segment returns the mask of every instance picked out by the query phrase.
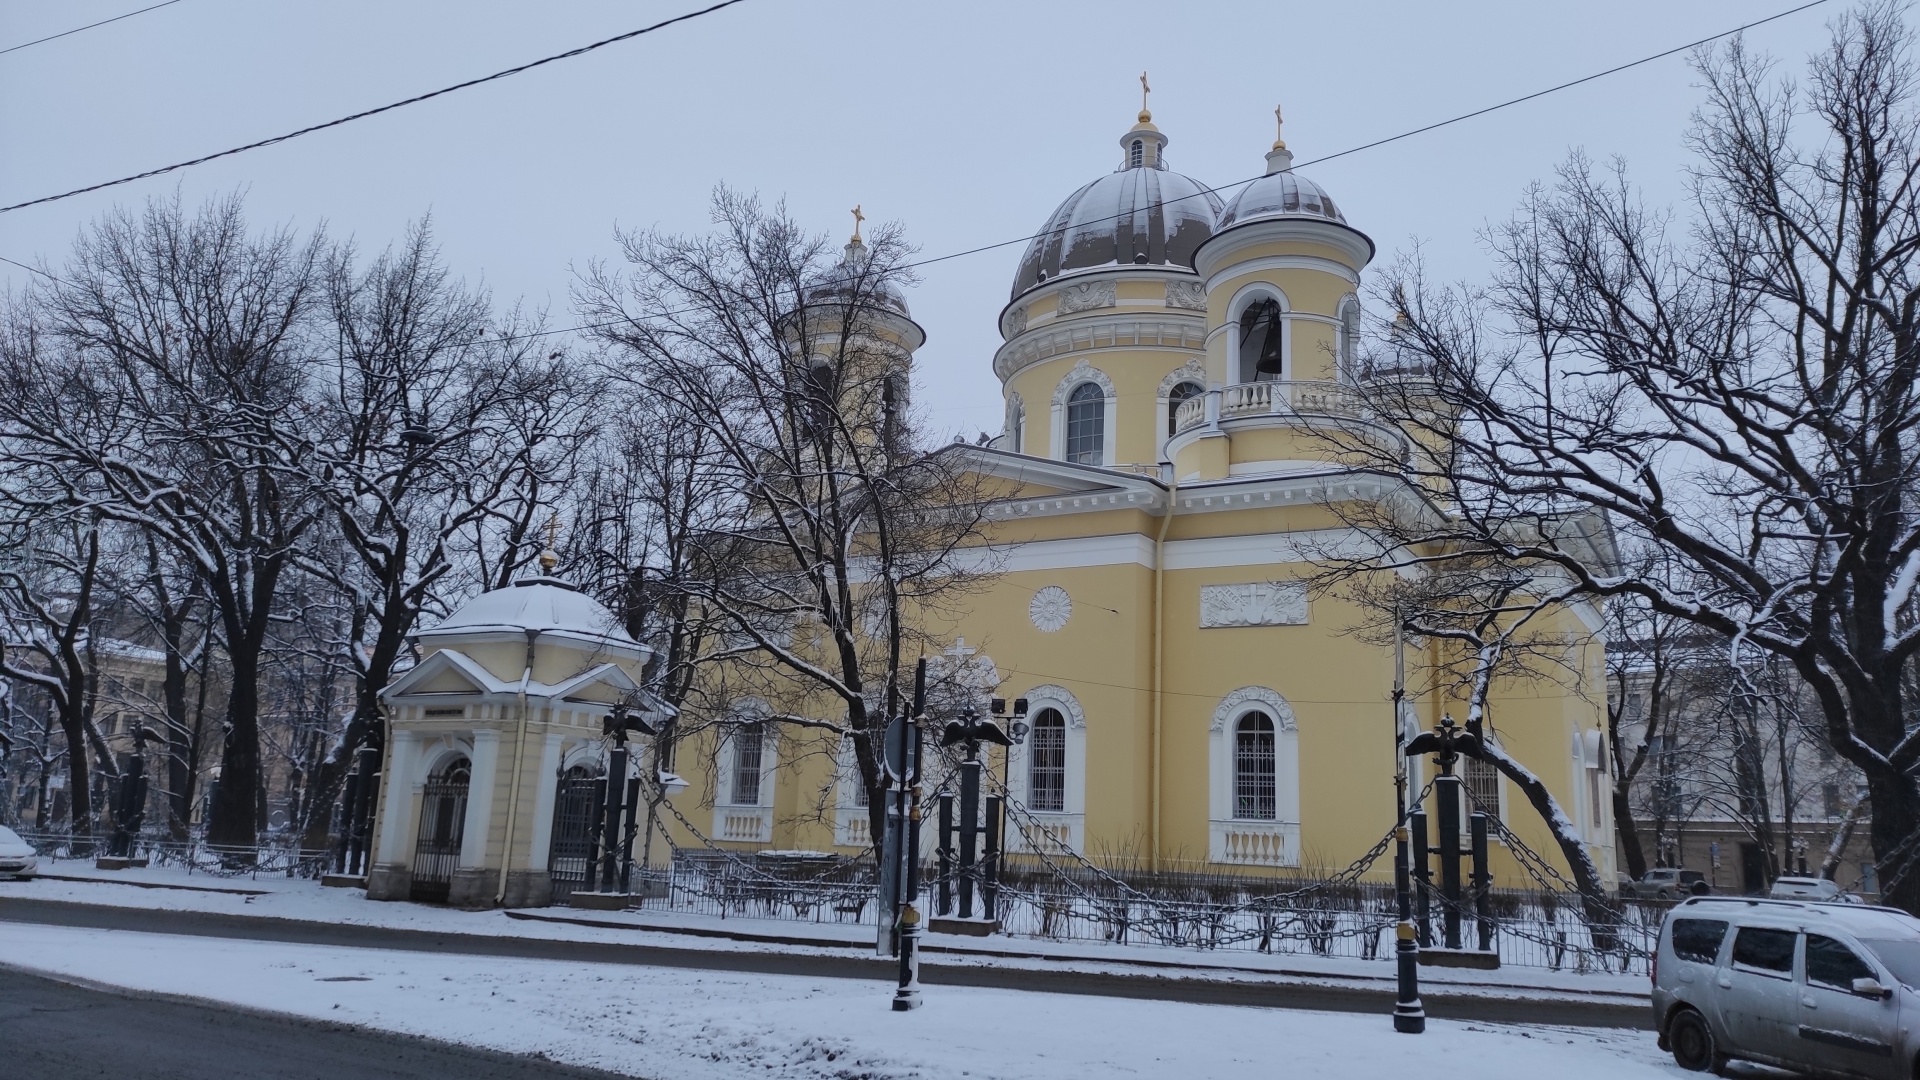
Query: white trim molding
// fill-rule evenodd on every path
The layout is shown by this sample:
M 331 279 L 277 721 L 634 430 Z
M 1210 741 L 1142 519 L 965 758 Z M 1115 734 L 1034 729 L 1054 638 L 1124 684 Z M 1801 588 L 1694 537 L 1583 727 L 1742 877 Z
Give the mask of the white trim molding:
M 1209 859 L 1221 863 L 1283 867 L 1300 866 L 1301 852 L 1298 737 L 1296 715 L 1281 694 L 1267 687 L 1248 685 L 1225 695 L 1214 711 L 1209 732 Z M 1241 718 L 1256 711 L 1265 713 L 1275 725 L 1275 817 L 1270 820 L 1247 820 L 1234 817 L 1235 731 Z
M 1029 721 L 1046 708 L 1058 711 L 1065 722 L 1065 778 L 1062 811 L 1035 811 L 1028 806 L 1029 793 L 1030 747 L 1025 743 L 1008 748 L 1008 793 L 1025 811 L 1028 821 L 1008 821 L 1006 844 L 1010 850 L 1031 850 L 1040 845 L 1048 845 L 1051 851 L 1084 851 L 1085 844 L 1086 744 L 1087 732 L 1085 711 L 1073 693 L 1061 686 L 1049 684 L 1028 689 L 1023 695 L 1029 702 Z
M 1115 463 L 1117 431 L 1117 394 L 1112 380 L 1104 371 L 1092 366 L 1083 356 L 1057 384 L 1051 403 L 1050 457 L 1065 461 L 1069 396 L 1080 386 L 1091 383 L 1102 391 L 1102 456 L 1099 465 L 1106 466 Z

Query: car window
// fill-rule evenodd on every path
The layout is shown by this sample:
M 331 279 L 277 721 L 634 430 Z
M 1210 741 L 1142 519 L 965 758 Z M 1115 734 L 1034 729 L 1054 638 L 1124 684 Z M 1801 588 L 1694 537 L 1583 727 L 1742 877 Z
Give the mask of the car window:
M 1809 934 L 1806 939 L 1805 974 L 1807 983 L 1850 992 L 1855 978 L 1877 978 L 1877 972 L 1842 942 L 1824 936 Z
M 1786 975 L 1791 973 L 1796 931 L 1751 927 L 1743 927 L 1737 932 L 1733 948 L 1732 958 L 1734 963 L 1772 973 Z
M 1679 959 L 1708 964 L 1716 963 L 1720 947 L 1729 925 L 1727 921 L 1721 920 L 1687 918 L 1674 920 L 1672 924 L 1671 941 L 1674 953 Z
M 1863 945 L 1879 958 L 1899 981 L 1910 987 L 1920 988 L 1920 940 L 1904 939 L 1876 939 L 1862 941 Z

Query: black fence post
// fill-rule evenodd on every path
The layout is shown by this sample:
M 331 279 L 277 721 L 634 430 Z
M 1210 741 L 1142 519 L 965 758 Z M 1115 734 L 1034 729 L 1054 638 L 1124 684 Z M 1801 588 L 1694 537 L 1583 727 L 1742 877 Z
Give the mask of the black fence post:
M 1441 883 L 1441 891 L 1444 903 L 1443 914 L 1444 945 L 1449 950 L 1461 949 L 1461 915 L 1463 894 L 1460 869 L 1461 807 L 1461 779 L 1449 772 L 1435 778 L 1434 789 L 1438 812 Z
M 1000 852 L 1002 833 L 1003 800 L 996 795 L 986 798 L 985 840 L 983 858 L 983 918 L 990 920 L 997 919 L 997 900 L 999 888 Z
M 640 778 L 634 777 L 628 781 L 626 793 L 625 819 L 621 855 L 621 871 L 618 892 L 629 894 L 632 890 L 633 843 L 637 834 L 638 820 L 637 810 L 640 803 Z
M 1409 815 L 1412 842 L 1415 916 L 1419 947 L 1430 948 L 1433 944 L 1430 907 L 1431 903 L 1432 879 L 1430 861 L 1431 849 L 1429 841 L 1428 816 L 1424 810 L 1417 810 Z
M 959 817 L 959 919 L 972 919 L 974 912 L 974 896 L 976 887 L 981 764 L 975 755 L 970 754 L 968 759 L 962 763 Z
M 952 914 L 953 902 L 953 795 L 949 792 L 942 792 L 937 797 L 937 819 L 938 841 L 936 849 L 938 874 L 936 893 L 936 912 L 943 917 Z
M 1478 947 L 1481 951 L 1492 951 L 1492 923 L 1490 907 L 1490 891 L 1491 877 L 1488 865 L 1488 821 L 1485 812 L 1477 810 L 1470 815 L 1470 827 L 1472 867 L 1471 883 L 1477 925 Z

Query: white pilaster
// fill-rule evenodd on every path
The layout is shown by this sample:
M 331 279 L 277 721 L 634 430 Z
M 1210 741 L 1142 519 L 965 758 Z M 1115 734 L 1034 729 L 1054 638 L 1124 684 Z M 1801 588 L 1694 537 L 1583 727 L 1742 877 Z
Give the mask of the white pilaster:
M 406 849 L 406 831 L 411 815 L 415 785 L 413 775 L 419 739 L 417 731 L 398 729 L 391 733 L 385 770 L 385 797 L 381 809 L 381 818 L 377 849 L 368 861 L 402 862 L 411 856 Z
M 562 753 L 562 733 L 550 732 L 544 736 L 533 799 L 533 812 L 531 816 L 531 834 L 526 869 L 537 871 L 546 871 L 549 858 L 558 778 Z
M 492 816 L 493 795 L 499 783 L 498 770 L 500 741 L 499 732 L 487 728 L 473 732 L 474 750 L 471 761 L 471 775 L 460 861 L 461 868 L 479 868 L 485 866 Z

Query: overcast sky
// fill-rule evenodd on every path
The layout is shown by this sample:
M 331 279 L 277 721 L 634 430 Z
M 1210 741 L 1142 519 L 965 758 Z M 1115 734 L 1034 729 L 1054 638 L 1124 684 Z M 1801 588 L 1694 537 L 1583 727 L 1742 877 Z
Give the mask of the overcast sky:
M 59 267 L 78 229 L 112 205 L 179 193 L 192 204 L 240 188 L 255 224 L 317 225 L 376 249 L 428 212 L 454 270 L 567 326 L 572 269 L 612 255 L 615 226 L 700 230 L 716 183 L 783 198 L 804 223 L 843 236 L 855 202 L 873 219 L 900 220 L 927 256 L 1030 235 L 1070 191 L 1116 166 L 1146 68 L 1172 168 L 1215 186 L 1262 172 L 1276 102 L 1286 105 L 1288 144 L 1303 161 L 1533 91 L 1795 6 L 1792 0 L 1620 0 L 1598 5 L 1526 0 L 1263 2 L 752 0 L 712 16 L 456 95 L 154 180 L 0 216 L 0 257 Z M 524 62 L 703 6 L 701 0 L 539 3 L 498 0 L 185 0 L 156 11 L 0 57 L 0 206 L 259 139 Z M 1473 278 L 1485 271 L 1477 234 L 1577 148 L 1597 158 L 1621 155 L 1656 204 L 1683 199 L 1684 131 L 1701 96 L 1684 58 L 1675 57 L 1466 123 L 1307 170 L 1390 260 L 1417 242 L 1441 276 Z M 908 301 L 930 335 L 916 373 L 917 399 L 939 432 L 999 431 L 1002 407 L 990 363 L 1021 244 L 928 267 Z M 142 0 L 0 0 L 0 48 L 142 7 Z M 1837 1 L 1752 31 L 1748 42 L 1799 70 L 1842 7 Z M 28 274 L 0 263 L 0 280 L 17 289 Z

